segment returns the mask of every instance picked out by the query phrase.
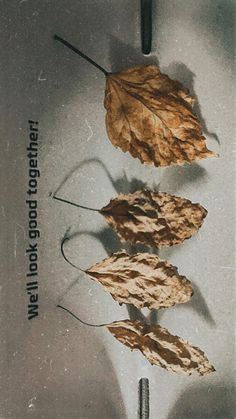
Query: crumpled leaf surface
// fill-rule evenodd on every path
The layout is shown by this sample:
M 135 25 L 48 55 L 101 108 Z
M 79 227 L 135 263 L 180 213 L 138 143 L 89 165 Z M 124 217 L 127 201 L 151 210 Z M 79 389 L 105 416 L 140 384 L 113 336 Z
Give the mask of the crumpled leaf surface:
M 167 193 L 159 192 L 159 193 L 146 190 L 141 190 L 127 195 L 121 194 L 116 198 L 111 200 L 109 204 L 101 209 L 101 213 L 106 219 L 111 226 L 118 234 L 123 239 L 132 243 L 142 243 L 153 247 L 170 246 L 181 243 L 186 239 L 190 238 L 200 228 L 208 212 L 199 204 L 193 204 L 190 200 L 174 196 Z
M 128 320 L 118 321 L 107 325 L 108 330 L 112 333 L 115 338 L 132 350 L 140 350 L 150 363 L 160 366 L 170 371 L 178 373 L 184 373 L 189 375 L 194 374 L 204 375 L 211 372 L 215 371 L 214 367 L 210 364 L 203 351 L 198 348 L 193 346 L 188 342 L 177 336 L 171 335 L 168 330 L 158 325 L 147 325 L 137 320 L 134 321 Z
M 190 95 L 188 90 L 179 82 L 171 79 L 166 75 L 161 73 L 159 67 L 155 65 L 149 65 L 132 68 L 122 72 L 109 74 L 106 78 L 106 87 L 104 105 L 106 109 L 106 126 L 108 135 L 113 145 L 120 148 L 125 152 L 129 151 L 132 156 L 140 159 L 142 163 L 153 164 L 157 166 L 168 166 L 174 164 L 188 163 L 217 155 L 213 152 L 208 150 L 202 132 L 200 123 L 191 108 L 195 99 Z
M 123 251 L 116 253 L 90 268 L 85 271 L 89 276 L 97 281 L 111 294 L 114 299 L 120 303 L 129 303 L 139 308 L 147 307 L 151 309 L 167 308 L 179 303 L 184 303 L 190 300 L 193 293 L 190 281 L 178 274 L 178 270 L 168 262 L 160 259 L 157 255 L 146 253 L 139 253 L 130 255 Z

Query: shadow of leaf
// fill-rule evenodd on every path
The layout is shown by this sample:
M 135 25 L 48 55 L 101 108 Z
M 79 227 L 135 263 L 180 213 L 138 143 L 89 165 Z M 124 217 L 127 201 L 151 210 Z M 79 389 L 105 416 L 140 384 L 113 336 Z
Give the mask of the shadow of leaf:
M 199 7 L 195 9 L 194 21 L 196 28 L 199 32 L 205 32 L 207 38 L 214 39 L 214 43 L 218 51 L 212 51 L 212 43 L 206 43 L 206 46 L 211 54 L 219 55 L 219 49 L 225 60 L 227 60 L 230 65 L 233 65 L 235 53 L 235 1 L 208 1 L 210 2 L 199 3 Z
M 192 298 L 188 304 L 189 309 L 190 308 L 203 318 L 207 323 L 213 326 L 217 325 L 216 324 L 216 323 L 212 316 L 205 299 L 202 294 L 198 286 L 192 281 L 191 280 L 194 290 L 194 294 Z
M 75 279 L 71 280 L 71 282 L 60 295 L 60 297 L 58 299 L 57 304 L 60 304 L 63 300 L 65 296 L 69 293 L 74 286 L 78 284 L 80 280 L 80 276 L 76 277 Z
M 112 72 L 118 72 L 127 68 L 130 67 L 145 65 L 154 64 L 158 65 L 158 60 L 156 56 L 152 55 L 143 55 L 140 48 L 135 48 L 132 46 L 125 43 L 109 33 L 109 49 L 110 67 Z
M 137 309 L 136 307 L 131 304 L 126 304 L 126 305 L 128 312 L 130 320 L 134 321 L 137 320 L 138 320 L 146 324 L 147 324 L 147 319 L 144 315 L 141 310 Z
M 115 253 L 116 252 L 120 250 L 122 246 L 118 237 L 111 229 L 107 228 L 104 228 L 99 231 L 95 232 L 94 231 L 84 230 L 78 231 L 69 235 L 70 234 L 65 234 L 69 241 L 70 241 L 82 235 L 87 235 L 98 240 L 102 245 L 107 254 Z
M 224 385 L 221 381 L 213 385 L 208 384 L 194 385 L 189 388 L 182 393 L 168 415 L 167 419 L 178 419 L 182 418 L 187 419 L 227 419 L 235 419 L 235 411 L 234 388 Z
M 176 192 L 180 190 L 187 184 L 193 184 L 197 182 L 206 182 L 208 175 L 206 169 L 200 165 L 195 163 L 191 165 L 177 166 L 171 167 L 165 170 L 165 171 L 161 178 L 160 185 L 160 189 L 165 191 L 168 190 L 168 192 L 176 194 Z
M 127 176 L 123 168 L 123 175 L 115 179 L 114 179 L 104 163 L 98 158 L 92 158 L 84 160 L 73 168 L 70 171 L 63 179 L 59 185 L 54 192 L 55 196 L 65 185 L 69 179 L 73 177 L 79 170 L 88 165 L 93 164 L 99 165 L 103 169 L 115 190 L 116 190 L 117 194 L 122 193 L 126 193 L 133 192 L 139 189 L 147 188 L 147 183 L 146 183 L 139 179 L 135 178 L 128 180 Z M 158 190 L 159 185 L 154 185 L 154 190 Z
M 191 280 L 192 288 L 193 286 L 194 293 L 192 297 L 188 302 L 183 304 L 179 304 L 174 307 L 177 310 L 184 310 L 190 311 L 188 310 L 195 312 L 207 322 L 210 326 L 214 327 L 217 324 L 212 316 L 208 306 L 205 299 L 196 283 Z M 161 318 L 165 313 L 166 309 L 161 309 L 156 314 L 154 309 L 154 311 L 150 313 L 150 323 L 154 323 L 159 322 Z

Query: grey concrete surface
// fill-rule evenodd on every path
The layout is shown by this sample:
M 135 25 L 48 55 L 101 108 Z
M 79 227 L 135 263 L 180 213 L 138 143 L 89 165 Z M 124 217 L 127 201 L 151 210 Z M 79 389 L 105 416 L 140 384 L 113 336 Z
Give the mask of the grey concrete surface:
M 123 0 L 45 0 L 1 0 L 1 9 L 1 223 L 1 342 L 0 419 L 96 419 L 134 419 L 138 417 L 138 379 L 147 376 L 150 381 L 150 419 L 231 419 L 235 418 L 233 385 L 234 377 L 234 289 L 235 269 L 233 252 L 235 231 L 234 190 L 235 182 L 235 164 L 233 147 L 235 138 L 233 72 L 235 1 L 226 0 L 165 0 L 153 2 L 153 53 L 147 57 L 142 56 L 140 42 L 139 1 Z M 115 340 L 105 329 L 85 327 L 55 306 L 61 302 L 84 320 L 94 323 L 102 323 L 127 318 L 129 314 L 126 307 L 120 307 L 97 285 L 67 264 L 60 255 L 60 242 L 68 228 L 73 236 L 65 251 L 76 264 L 86 268 L 123 246 L 98 214 L 68 206 L 52 200 L 49 194 L 61 185 L 58 195 L 82 204 L 100 208 L 119 192 L 133 190 L 142 184 L 184 196 L 207 207 L 208 215 L 199 234 L 181 246 L 160 251 L 160 255 L 179 267 L 179 271 L 194 282 L 195 294 L 191 303 L 158 313 L 157 319 L 165 327 L 203 349 L 216 369 L 215 373 L 202 378 L 178 376 L 152 366 L 138 353 L 132 353 Z M 220 159 L 210 159 L 191 166 L 160 169 L 147 167 L 112 147 L 106 136 L 103 106 L 104 76 L 80 58 L 51 39 L 55 32 L 80 48 L 108 70 L 116 71 L 140 63 L 158 62 L 162 70 L 185 84 L 197 98 L 195 110 L 202 122 L 209 147 L 220 154 Z M 27 262 L 25 252 L 28 243 L 26 204 L 27 174 L 26 147 L 28 143 L 28 119 L 38 119 L 40 136 L 39 158 L 41 174 L 38 193 L 41 236 L 39 242 L 39 317 L 29 321 L 26 314 L 27 296 L 25 291 Z

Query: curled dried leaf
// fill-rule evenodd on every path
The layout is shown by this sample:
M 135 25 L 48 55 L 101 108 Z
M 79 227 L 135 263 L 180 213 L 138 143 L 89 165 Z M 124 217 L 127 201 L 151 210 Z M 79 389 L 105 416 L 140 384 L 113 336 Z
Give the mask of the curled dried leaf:
M 108 330 L 112 333 L 115 338 L 132 350 L 140 350 L 150 363 L 160 366 L 170 371 L 178 373 L 184 373 L 188 375 L 195 374 L 203 375 L 215 371 L 214 367 L 210 364 L 203 351 L 177 336 L 171 335 L 168 330 L 158 325 L 146 325 L 139 321 L 123 320 L 125 321 L 118 321 L 107 325 Z
M 124 152 L 129 151 L 132 156 L 140 159 L 142 163 L 153 164 L 157 166 L 168 166 L 174 164 L 181 164 L 215 156 L 215 153 L 207 149 L 200 123 L 190 107 L 194 104 L 194 99 L 183 85 L 177 81 L 171 79 L 166 75 L 161 73 L 157 65 L 149 65 L 132 68 L 118 73 L 107 74 L 106 79 L 106 87 L 104 105 L 106 109 L 106 126 L 108 135 L 113 145 L 121 148 Z
M 167 308 L 179 303 L 184 303 L 190 300 L 193 293 L 190 281 L 183 276 L 179 275 L 177 268 L 172 265 L 168 262 L 160 259 L 157 255 L 146 253 L 141 253 L 130 255 L 125 252 L 118 252 L 100 262 L 85 271 L 92 278 L 99 282 L 112 296 L 117 301 L 121 304 L 126 303 L 132 304 L 138 308 L 146 307 L 152 309 Z
M 184 240 L 189 238 L 199 230 L 208 212 L 199 204 L 193 203 L 190 200 L 178 197 L 162 192 L 158 193 L 147 190 L 141 190 L 127 195 L 121 194 L 116 198 L 111 200 L 109 204 L 101 209 L 101 213 L 106 219 L 111 226 L 118 234 L 123 239 L 132 243 L 142 243 L 153 247 L 170 246 L 182 243 Z

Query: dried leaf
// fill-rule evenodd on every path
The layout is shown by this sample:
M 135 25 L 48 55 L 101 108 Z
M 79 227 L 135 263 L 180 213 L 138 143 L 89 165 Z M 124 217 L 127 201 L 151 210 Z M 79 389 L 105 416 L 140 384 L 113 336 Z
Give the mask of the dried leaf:
M 160 366 L 170 371 L 178 373 L 185 373 L 189 375 L 194 374 L 204 375 L 211 372 L 215 371 L 214 367 L 210 364 L 203 351 L 180 338 L 180 337 L 171 335 L 168 330 L 158 325 L 146 325 L 139 321 L 123 320 L 125 321 L 118 321 L 107 325 L 108 330 L 112 333 L 115 338 L 132 350 L 140 350 L 150 363 Z
M 129 151 L 133 157 L 138 157 L 142 163 L 153 164 L 157 166 L 168 166 L 174 164 L 181 164 L 210 157 L 217 156 L 214 152 L 208 150 L 205 143 L 205 138 L 202 134 L 201 125 L 191 108 L 195 99 L 189 95 L 189 91 L 177 81 L 171 79 L 166 75 L 161 73 L 156 64 L 128 69 L 119 73 L 108 74 L 106 78 L 106 88 L 104 105 L 107 111 L 106 118 L 106 127 L 110 140 L 115 147 L 120 147 L 124 152 Z
M 190 281 L 183 276 L 180 276 L 176 267 L 172 266 L 169 262 L 161 260 L 157 255 L 146 253 L 141 253 L 130 255 L 125 252 L 118 252 L 109 257 L 101 262 L 86 270 L 86 272 L 89 276 L 97 281 L 111 294 L 114 299 L 120 303 L 130 303 L 139 308 L 147 307 L 151 309 L 167 308 L 179 303 L 184 303 L 190 300 L 193 293 Z
M 121 194 L 116 198 L 111 200 L 109 204 L 101 209 L 101 213 L 106 219 L 111 226 L 118 234 L 123 239 L 132 243 L 142 243 L 153 247 L 170 246 L 182 243 L 184 240 L 189 238 L 199 230 L 208 212 L 199 204 L 194 204 L 189 200 L 171 195 L 163 192 L 159 193 L 146 190 L 141 190 L 127 195 Z

